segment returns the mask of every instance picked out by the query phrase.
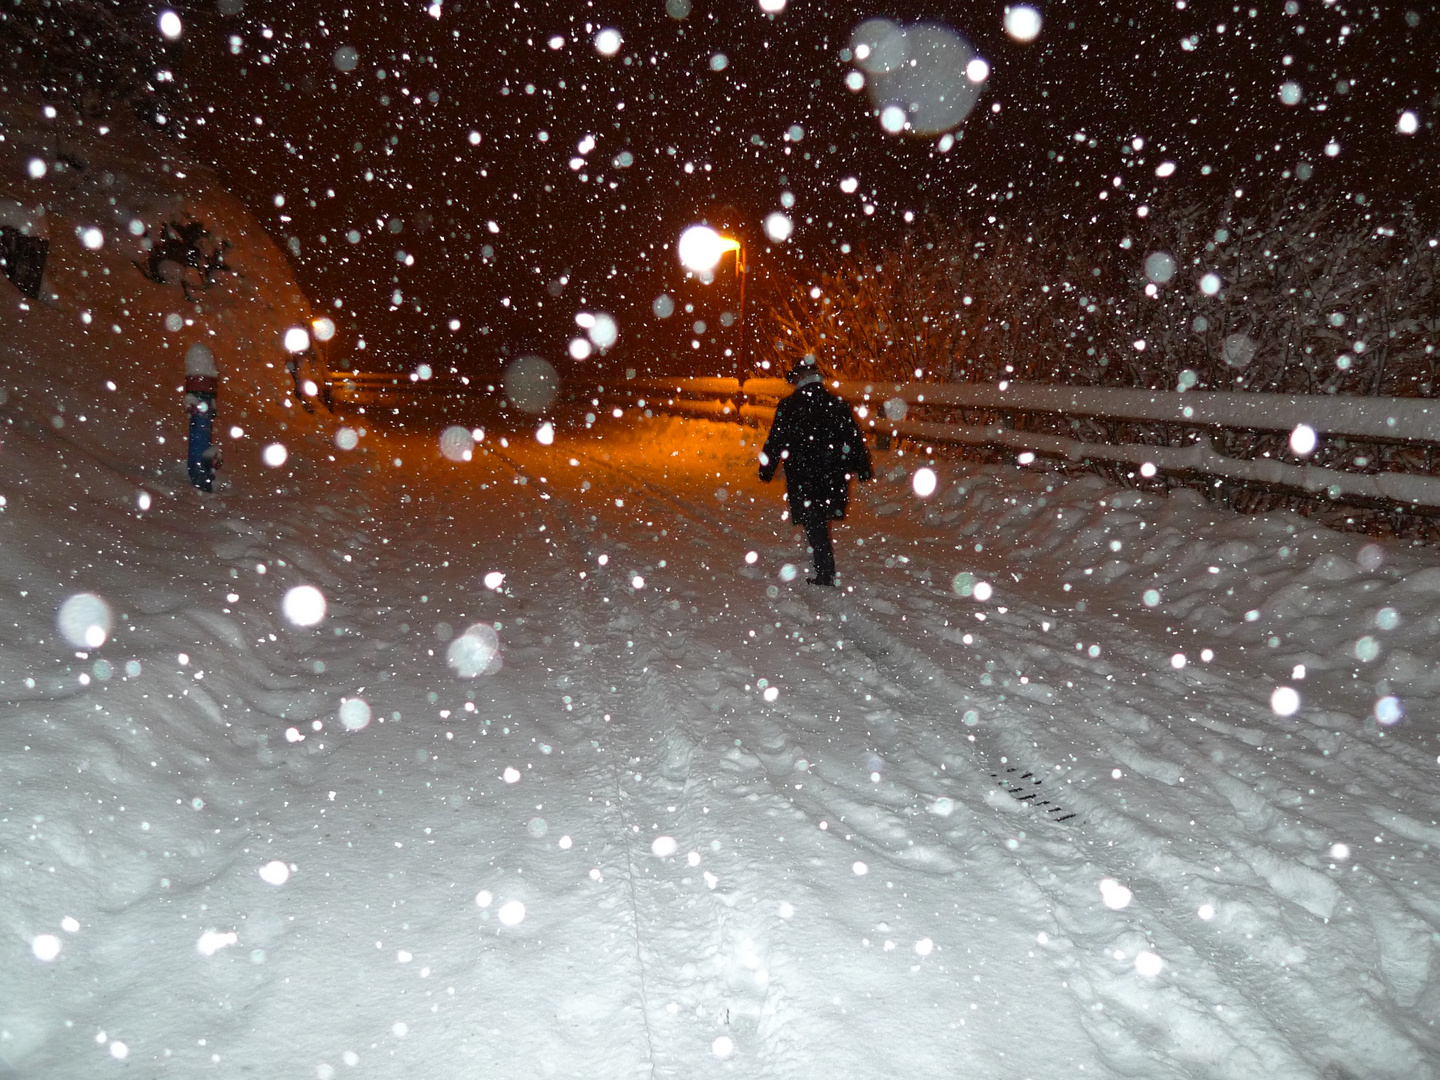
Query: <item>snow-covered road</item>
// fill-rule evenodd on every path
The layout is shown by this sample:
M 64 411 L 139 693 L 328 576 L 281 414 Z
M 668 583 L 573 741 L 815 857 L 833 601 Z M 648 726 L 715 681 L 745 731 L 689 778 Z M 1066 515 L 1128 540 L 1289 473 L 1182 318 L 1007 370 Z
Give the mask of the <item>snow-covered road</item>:
M 884 454 L 837 541 L 842 589 L 810 588 L 798 533 L 780 519 L 781 489 L 753 478 L 757 433 L 735 426 L 657 421 L 537 442 L 526 426 L 490 430 L 468 463 L 445 460 L 435 430 L 364 434 L 358 450 L 295 454 L 276 495 L 162 496 L 142 515 L 128 492 L 82 501 L 40 435 L 12 446 L 0 540 L 17 585 L 0 598 L 7 739 L 0 755 L 0 911 L 11 960 L 0 966 L 0 1075 L 58 1079 L 123 1067 L 139 1076 L 1030 1077 L 1437 1077 L 1440 1058 L 1440 764 L 1432 667 L 1440 624 L 1440 563 L 1431 552 L 1326 533 L 1288 515 L 1242 520 L 1181 493 L 1166 499 L 1038 473 L 941 464 L 933 497 L 913 493 L 914 455 Z M 116 626 L 100 650 L 72 650 L 49 632 L 61 603 L 82 588 L 105 598 Z M 477 624 L 493 628 L 501 662 L 468 679 L 446 662 L 455 640 Z M 298 583 L 320 589 L 329 612 L 313 629 L 287 623 L 281 598 Z M 69 505 L 83 506 L 84 531 L 56 529 Z

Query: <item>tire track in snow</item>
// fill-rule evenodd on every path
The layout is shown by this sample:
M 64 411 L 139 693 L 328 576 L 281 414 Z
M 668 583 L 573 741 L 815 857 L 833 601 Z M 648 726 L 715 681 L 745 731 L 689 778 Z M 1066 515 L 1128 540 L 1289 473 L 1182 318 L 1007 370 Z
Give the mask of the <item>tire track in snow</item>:
M 857 853 L 882 863 L 893 859 L 913 870 L 921 866 L 939 882 L 958 872 L 958 861 L 944 854 L 948 845 L 936 837 L 925 814 L 906 813 L 913 801 L 913 790 L 884 795 L 872 786 L 852 791 L 838 776 L 812 766 L 796 774 L 799 740 L 823 735 L 814 723 L 806 723 L 784 702 L 774 706 L 757 706 L 772 718 L 733 729 L 740 734 L 732 759 L 738 764 L 748 760 L 763 771 L 764 791 L 779 806 L 824 831 L 828 822 L 836 822 L 835 831 L 814 833 L 831 838 L 850 850 L 847 862 Z M 1033 906 L 1041 895 L 1017 875 L 995 846 L 966 844 L 970 871 L 980 869 L 996 882 L 997 890 Z M 646 490 L 694 524 L 720 529 L 733 538 L 738 531 L 715 520 L 709 511 L 658 487 L 622 468 L 608 466 L 639 489 Z M 971 834 L 993 827 L 994 807 L 987 807 L 980 817 L 962 807 L 949 832 Z M 891 813 L 881 816 L 875 812 L 875 802 L 899 799 Z M 785 612 L 790 602 L 759 601 L 773 611 Z M 935 769 L 936 780 L 927 787 L 945 789 L 948 778 Z M 1008 796 L 999 796 L 1007 812 L 1015 805 Z M 944 797 L 932 789 L 931 798 Z M 793 694 L 804 694 L 797 684 Z M 746 665 L 735 668 L 743 674 Z M 987 776 L 982 783 L 994 784 Z
M 696 1077 L 724 1073 L 732 1054 L 767 1076 L 804 1075 L 786 1066 L 787 1055 L 773 1021 L 772 988 L 736 912 L 736 893 L 718 889 L 720 878 L 700 866 L 715 857 L 681 849 L 680 839 L 706 833 L 703 783 L 692 778 L 693 758 L 705 740 L 683 703 L 694 704 L 694 682 L 661 674 L 661 665 L 688 656 L 685 620 L 632 586 L 617 567 L 594 568 L 593 552 L 577 547 L 582 531 L 569 500 L 561 496 L 547 504 L 565 523 L 563 535 L 589 570 L 594 589 L 629 598 L 602 620 L 593 616 L 591 603 L 576 630 L 600 642 L 621 632 L 633 635 L 634 653 L 606 670 L 615 690 L 608 696 L 632 715 L 588 709 L 589 726 L 609 737 L 616 820 L 613 839 L 620 852 L 611 865 L 622 872 L 632 924 L 636 984 L 649 1053 L 649 1072 L 658 1077 Z M 668 618 L 681 631 L 659 636 Z M 721 870 L 728 878 L 745 876 L 737 870 Z M 521 463 L 501 458 L 523 474 Z M 582 619 L 575 605 L 570 617 Z
M 1317 965 L 1325 937 L 1310 932 L 1328 900 L 1303 866 L 1276 857 L 1262 831 L 1308 826 L 1253 782 L 1225 785 L 1225 775 L 1263 776 L 1268 763 L 1237 720 L 1233 732 L 1219 732 L 1216 712 L 1242 716 L 1254 702 L 1219 674 L 1154 675 L 1169 650 L 1151 645 L 1140 629 L 1064 612 L 1055 621 L 1106 645 L 1107 660 L 1094 662 L 1034 642 L 1030 604 L 1010 602 L 1014 615 L 991 614 L 972 656 L 991 651 L 1062 674 L 1045 703 L 968 688 L 970 698 L 1009 723 L 1008 729 L 992 732 L 1000 749 L 1070 764 L 1070 774 L 1087 788 L 1071 800 L 1084 812 L 1081 830 L 1057 836 L 1029 825 L 1014 860 L 1053 915 L 1047 954 L 1069 986 L 1096 1046 L 1119 1069 L 1180 1076 L 1189 1067 L 1237 1073 L 1286 1070 L 1337 1042 L 1292 1034 L 1326 1012 L 1327 1003 L 1309 992 L 1314 978 L 1287 979 L 1291 958 L 1305 953 Z M 932 844 L 906 816 L 906 791 L 846 798 L 847 784 L 832 781 L 823 765 L 809 769 L 803 793 L 785 793 L 793 740 L 810 738 L 813 725 L 795 706 L 801 680 L 792 679 L 774 716 L 785 736 L 770 743 L 755 724 L 742 730 L 768 789 L 814 819 L 842 806 L 870 809 L 875 823 L 861 839 L 880 859 L 908 846 L 962 851 L 960 822 L 1000 839 L 996 825 L 1027 821 L 961 802 L 946 823 L 958 826 Z M 868 638 L 867 658 L 891 685 L 911 697 L 935 690 L 924 661 L 946 670 L 919 642 L 945 640 L 937 613 L 912 602 L 912 624 L 892 635 L 878 612 L 857 620 L 855 639 Z M 1392 932 L 1406 909 L 1377 895 L 1364 925 L 1381 938 L 1383 975 L 1402 996 L 1425 984 L 1425 973 L 1412 961 L 1418 943 Z M 1182 814 L 1213 814 L 1212 799 L 1222 795 L 1234 813 L 1255 817 L 1235 831 L 1258 841 L 1175 851 L 1173 838 L 1186 835 Z M 1167 812 L 1171 819 L 1147 822 L 1114 797 L 1125 790 L 1100 778 L 1095 753 L 1192 802 L 1147 798 L 1138 805 Z M 1212 744 L 1157 745 L 1158 716 L 1199 712 L 1211 722 L 1206 738 L 1223 737 L 1230 769 L 1204 768 Z M 916 764 L 903 778 L 909 801 L 953 797 L 925 768 L 938 755 L 911 754 Z M 1113 874 L 1135 887 L 1133 902 L 1122 912 L 1104 911 L 1096 901 L 1095 882 Z M 897 740 L 893 702 L 873 707 L 871 723 L 894 757 L 903 740 L 925 749 L 920 737 Z M 1135 954 L 1148 947 L 1164 957 L 1167 971 L 1159 983 L 1143 983 L 1128 969 Z M 682 497 L 664 497 L 664 503 L 710 535 L 713 515 Z M 1152 1049 L 1136 1043 L 1136 1034 L 1152 1029 L 1150 1015 L 1162 1001 L 1176 1021 L 1154 1034 Z M 1401 1046 L 1391 1075 L 1424 1075 L 1424 1066 Z M 1085 706 L 1113 702 L 1095 715 L 1061 720 L 1067 696 Z M 1215 919 L 1204 925 L 1191 914 L 1204 896 L 1217 900 Z M 1363 756 L 1355 764 L 1378 779 L 1387 761 L 1384 754 Z M 954 687 L 938 695 L 935 716 L 955 715 Z M 797 603 L 788 618 L 810 626 L 815 610 Z M 1345 1072 L 1342 1063 L 1315 1055 L 1314 1069 Z M 1077 685 L 1072 696 L 1058 690 L 1066 674 Z M 857 695 L 878 685 L 856 676 Z M 895 642 L 923 653 L 899 657 Z M 1352 1033 L 1340 1045 L 1362 1045 L 1364 1037 Z M 1204 694 L 1205 711 L 1186 701 Z M 1425 1034 L 1405 1032 L 1412 1048 Z M 933 605 L 943 589 L 921 598 Z
M 865 921 L 869 904 L 826 912 L 834 896 L 849 893 L 862 881 L 850 868 L 858 853 L 873 858 L 882 848 L 849 825 L 825 831 L 825 822 L 844 818 L 851 804 L 834 797 L 841 786 L 796 769 L 799 747 L 825 737 L 815 723 L 795 724 L 790 708 L 758 704 L 758 693 L 741 693 L 737 685 L 752 669 L 726 648 L 714 648 L 712 632 L 697 626 L 706 669 L 698 676 L 680 676 L 663 660 L 686 658 L 685 646 L 677 643 L 674 656 L 662 657 L 672 631 L 662 638 L 664 611 L 647 627 L 652 649 L 631 661 L 631 675 L 649 685 L 655 708 L 665 718 L 649 756 L 635 755 L 643 773 L 631 789 L 639 792 L 645 778 L 655 821 L 677 821 L 678 835 L 697 835 L 708 823 L 710 834 L 725 836 L 736 855 L 705 853 L 702 865 L 715 873 L 719 935 L 700 962 L 656 963 L 646 970 L 677 972 L 672 1002 L 681 1018 L 692 1009 L 706 1015 L 705 1000 L 722 1004 L 737 1061 L 764 1075 L 810 1075 L 805 1055 L 823 1049 L 831 1059 L 850 1060 L 861 1073 L 871 1067 L 875 1047 L 848 1018 L 840 999 L 809 973 L 799 954 L 786 948 L 788 911 L 825 915 L 824 935 L 810 944 L 809 956 L 825 954 L 841 941 L 894 933 L 885 921 Z M 776 885 L 766 864 L 775 856 L 802 860 L 807 869 L 775 914 L 766 910 L 764 893 Z M 707 920 L 696 915 L 682 935 L 661 924 L 642 939 L 652 945 L 669 932 L 671 945 L 685 951 L 701 938 Z M 671 782 L 682 786 L 661 809 L 654 799 L 667 796 L 652 773 L 667 772 L 664 747 L 673 748 L 682 743 L 683 769 L 670 764 Z M 720 625 L 754 618 L 742 597 L 730 590 Z M 786 832 L 774 839 L 752 833 L 758 809 Z M 716 1029 L 712 1026 L 690 1044 L 692 1072 Z M 964 1031 L 950 1036 L 943 1031 L 926 1035 L 938 1046 L 967 1043 Z M 637 877 L 642 895 L 663 888 L 659 873 Z M 679 707 L 698 691 L 721 724 L 694 707 Z M 854 817 L 864 822 L 875 797 L 867 790 Z M 917 897 L 909 902 L 919 914 L 945 902 Z M 693 525 L 685 499 L 664 499 Z M 930 866 L 939 886 L 955 866 Z M 675 918 L 674 904 L 655 907 L 668 921 Z M 995 1000 L 996 1007 L 1019 1008 L 1006 994 Z M 955 963 L 970 952 L 959 938 Z M 637 623 L 627 628 L 639 643 L 643 628 Z M 1019 885 L 996 864 L 999 880 Z M 873 954 L 884 978 L 883 953 Z M 805 1003 L 805 1013 L 796 1013 L 791 1001 Z M 931 976 L 944 979 L 942 961 Z M 749 590 L 751 583 L 742 577 L 736 583 Z M 918 850 L 934 852 L 940 849 L 922 844 Z M 685 834 L 686 817 L 696 825 Z M 686 907 L 702 907 L 693 896 Z M 829 796 L 814 800 L 816 790 Z M 640 866 L 651 864 L 642 853 Z
M 718 832 L 708 804 L 725 798 L 707 779 L 714 755 L 695 694 L 697 676 L 677 676 L 674 660 L 689 657 L 684 629 L 661 638 L 663 608 L 658 618 L 631 610 L 616 613 L 607 629 L 633 634 L 637 648 L 625 664 L 616 698 L 630 715 L 613 717 L 610 725 L 627 757 L 623 763 L 612 755 L 627 871 L 635 919 L 636 946 L 647 986 L 657 1076 L 675 1077 L 719 1075 L 732 1055 L 763 1076 L 797 1075 L 773 1022 L 776 985 L 763 969 L 743 911 L 753 884 L 741 858 L 707 848 L 701 837 Z
M 603 884 L 605 868 L 619 877 L 623 894 L 621 931 L 630 941 L 633 964 L 627 980 L 634 986 L 644 1061 L 641 1071 L 650 1076 L 665 1076 L 664 1071 L 657 1071 L 656 1039 L 652 1026 L 652 1010 L 641 907 L 637 894 L 637 860 L 631 836 L 632 829 L 618 758 L 625 748 L 610 736 L 620 728 L 611 725 L 611 715 L 582 703 L 579 712 L 567 714 L 575 720 L 584 720 L 585 733 L 600 737 L 592 742 L 597 753 L 608 754 L 608 779 L 596 772 L 596 790 L 613 792 L 613 810 L 601 815 L 609 820 L 601 863 L 607 865 L 592 870 L 592 878 Z M 562 567 L 593 564 L 592 552 L 580 541 L 586 530 L 580 526 L 568 500 L 540 491 L 529 470 L 516 456 L 490 446 L 487 453 L 524 482 L 525 489 L 535 493 L 537 506 L 564 525 L 553 533 L 574 558 L 561 561 Z M 590 616 L 590 605 L 568 604 L 556 610 L 564 636 L 577 642 L 604 641 L 606 627 Z M 623 593 L 625 588 L 615 574 L 601 570 L 593 572 L 585 592 L 598 588 Z M 585 686 L 585 677 L 592 674 L 593 663 L 585 663 L 583 653 L 565 674 L 578 690 Z M 618 848 L 618 856 L 608 852 Z

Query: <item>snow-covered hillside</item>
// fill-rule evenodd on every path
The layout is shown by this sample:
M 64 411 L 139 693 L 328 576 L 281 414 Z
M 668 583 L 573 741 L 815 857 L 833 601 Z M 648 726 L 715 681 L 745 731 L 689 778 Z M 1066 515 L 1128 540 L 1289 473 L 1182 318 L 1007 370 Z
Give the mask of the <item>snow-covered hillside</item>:
M 315 433 L 325 422 L 299 408 L 285 363 L 284 332 L 292 327 L 309 328 L 316 313 L 299 289 L 282 254 L 245 209 L 217 184 L 212 174 L 183 156 L 184 143 L 163 140 L 123 114 L 97 119 L 46 109 L 23 98 L 9 98 L 0 107 L 0 209 L 6 222 L 21 221 L 49 243 L 40 298 L 28 298 L 0 279 L 0 398 L 10 423 L 49 432 L 55 444 L 107 470 L 128 470 L 128 480 L 169 488 L 184 483 L 186 418 L 181 403 L 185 351 L 194 342 L 204 342 L 216 356 L 220 377 L 218 437 L 227 449 L 221 484 L 266 484 L 273 478 L 260 469 L 260 444 Z M 167 225 L 201 224 L 209 234 L 200 245 L 208 251 L 222 244 L 225 267 L 207 288 L 201 270 L 161 260 L 157 281 L 148 277 L 151 250 Z M 318 379 L 317 361 L 308 354 L 302 376 Z M 18 434 L 13 428 L 2 433 L 13 454 Z

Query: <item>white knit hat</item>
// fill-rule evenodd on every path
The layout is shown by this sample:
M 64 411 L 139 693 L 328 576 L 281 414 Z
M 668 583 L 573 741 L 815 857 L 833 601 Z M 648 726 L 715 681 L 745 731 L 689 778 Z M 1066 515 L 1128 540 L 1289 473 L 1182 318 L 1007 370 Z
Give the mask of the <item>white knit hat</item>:
M 187 375 L 216 377 L 218 374 L 213 353 L 204 343 L 196 342 L 188 348 L 185 359 Z

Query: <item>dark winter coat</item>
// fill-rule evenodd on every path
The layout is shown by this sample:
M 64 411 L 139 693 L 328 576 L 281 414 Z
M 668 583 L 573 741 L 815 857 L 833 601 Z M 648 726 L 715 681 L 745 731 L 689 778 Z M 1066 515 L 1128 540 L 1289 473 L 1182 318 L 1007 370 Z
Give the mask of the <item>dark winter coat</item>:
M 783 464 L 791 519 L 795 523 L 845 517 L 848 500 L 848 481 L 851 475 L 865 481 L 872 476 L 871 459 L 849 405 L 826 391 L 818 379 L 801 386 L 779 404 L 761 456 L 760 479 L 769 482 L 778 466 Z

